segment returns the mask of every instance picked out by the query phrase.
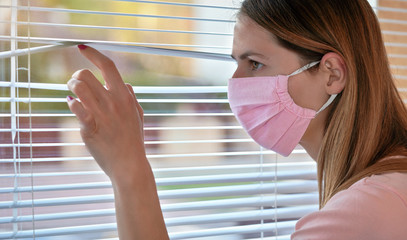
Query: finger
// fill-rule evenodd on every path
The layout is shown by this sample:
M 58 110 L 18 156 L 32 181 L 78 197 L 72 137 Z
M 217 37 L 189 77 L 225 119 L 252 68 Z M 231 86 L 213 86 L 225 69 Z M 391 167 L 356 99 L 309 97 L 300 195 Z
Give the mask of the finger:
M 79 45 L 80 52 L 84 56 L 94 64 L 101 72 L 106 83 L 107 88 L 113 91 L 125 91 L 125 86 L 120 74 L 112 60 L 95 49 L 84 45 Z
M 126 87 L 127 87 L 131 95 L 135 97 L 133 98 L 136 98 L 135 93 L 133 88 L 130 84 L 126 83 Z
M 134 97 L 134 98 L 136 105 L 137 109 L 141 122 L 143 140 L 144 142 L 144 127 L 143 129 L 144 121 L 144 111 L 140 104 L 138 103 L 137 98 L 134 92 L 133 87 L 129 84 L 126 83 L 126 85 L 130 92 Z
M 69 80 L 67 84 L 69 89 L 79 98 L 82 103 L 83 107 L 87 110 L 91 112 L 96 112 L 99 108 L 99 101 L 95 95 L 93 94 L 88 85 L 86 82 L 78 80 L 78 79 L 73 78 Z
M 133 88 L 130 84 L 126 83 L 126 87 L 127 87 L 134 98 L 136 103 L 137 109 L 139 113 L 140 117 L 142 120 L 143 122 L 144 120 L 144 111 L 141 106 L 138 102 Z
M 93 116 L 84 108 L 82 104 L 72 97 L 68 95 L 67 100 L 67 102 L 70 109 L 76 116 L 78 119 L 80 123 L 82 131 L 85 133 L 93 132 L 95 128 L 96 125 Z
M 106 89 L 104 87 L 89 69 L 83 69 L 75 72 L 72 76 L 72 78 L 82 81 L 86 82 L 86 83 L 89 87 L 89 88 L 93 93 L 100 100 L 108 100 L 108 93 Z

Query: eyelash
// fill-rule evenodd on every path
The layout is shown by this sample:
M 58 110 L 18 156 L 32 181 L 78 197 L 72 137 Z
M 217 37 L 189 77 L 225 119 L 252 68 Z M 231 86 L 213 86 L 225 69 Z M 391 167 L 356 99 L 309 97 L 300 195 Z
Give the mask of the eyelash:
M 258 71 L 261 67 L 265 66 L 263 64 L 253 60 L 249 60 L 252 72 L 253 71 Z

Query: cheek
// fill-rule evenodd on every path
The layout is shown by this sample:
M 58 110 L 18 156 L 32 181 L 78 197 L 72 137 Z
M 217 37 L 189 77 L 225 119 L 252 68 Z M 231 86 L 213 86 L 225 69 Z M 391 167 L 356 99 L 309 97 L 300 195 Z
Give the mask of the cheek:
M 296 104 L 301 107 L 315 110 L 315 111 L 319 110 L 321 100 L 320 99 L 321 94 L 321 90 L 319 86 L 311 81 L 306 80 L 301 78 L 297 78 L 296 76 L 289 78 L 288 83 L 288 91 L 290 95 Z

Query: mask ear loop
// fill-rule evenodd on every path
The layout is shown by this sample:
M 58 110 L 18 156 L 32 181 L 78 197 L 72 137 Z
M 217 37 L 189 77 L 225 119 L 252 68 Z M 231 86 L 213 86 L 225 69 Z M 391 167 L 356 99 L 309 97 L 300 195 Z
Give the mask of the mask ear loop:
M 303 71 L 307 70 L 320 63 L 320 61 L 315 61 L 317 62 L 313 62 L 306 65 L 300 68 L 292 73 L 286 76 L 290 77 L 298 74 L 303 72 Z
M 320 108 L 321 109 L 317 111 L 315 116 L 317 115 L 324 110 L 333 102 L 337 95 L 338 94 L 335 94 L 331 95 L 327 102 Z
M 299 74 L 306 70 L 307 70 L 320 63 L 320 61 L 316 61 L 308 64 L 300 68 L 289 75 L 286 76 L 290 77 Z M 338 94 L 334 94 L 332 95 L 331 95 L 327 102 L 317 111 L 315 116 L 324 110 L 333 102 L 337 95 Z

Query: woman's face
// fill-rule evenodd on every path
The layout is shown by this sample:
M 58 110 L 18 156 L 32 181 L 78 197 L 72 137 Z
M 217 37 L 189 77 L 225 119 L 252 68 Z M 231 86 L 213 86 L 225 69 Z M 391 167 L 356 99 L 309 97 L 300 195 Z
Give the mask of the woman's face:
M 297 53 L 280 46 L 276 37 L 249 18 L 243 15 L 240 15 L 234 29 L 234 35 L 232 57 L 237 61 L 237 68 L 232 78 L 256 77 L 263 76 L 288 75 L 308 63 L 301 60 Z M 323 84 L 316 80 L 316 74 L 310 71 L 306 71 L 298 75 L 293 76 L 289 78 L 288 85 L 289 94 L 297 105 L 317 111 L 322 105 L 320 100 L 326 98 L 326 93 Z
M 260 26 L 248 17 L 240 15 L 234 29 L 234 36 L 232 56 L 237 62 L 237 68 L 232 78 L 239 78 L 265 76 L 288 75 L 310 62 L 305 62 L 301 60 L 298 54 L 279 45 L 277 38 L 272 34 Z M 326 74 L 324 75 L 320 67 L 314 71 L 306 71 L 294 76 L 290 77 L 288 81 L 288 92 L 296 104 L 302 107 L 318 111 L 327 100 L 329 96 L 326 91 Z M 315 143 L 321 140 L 326 119 L 327 111 L 324 111 L 312 120 L 301 140 L 300 144 L 304 146 Z

